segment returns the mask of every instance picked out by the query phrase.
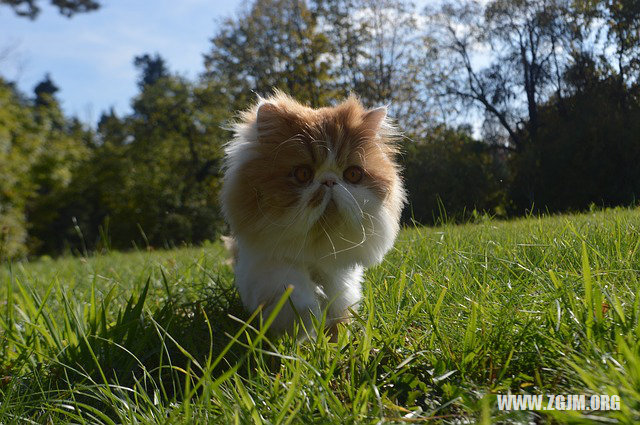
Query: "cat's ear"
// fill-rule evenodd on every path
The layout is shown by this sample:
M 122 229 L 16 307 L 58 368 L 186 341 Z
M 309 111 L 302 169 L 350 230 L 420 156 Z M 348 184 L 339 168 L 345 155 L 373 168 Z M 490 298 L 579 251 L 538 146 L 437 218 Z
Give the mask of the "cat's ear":
M 279 115 L 278 107 L 274 104 L 269 102 L 265 102 L 260 104 L 257 111 L 257 121 L 258 125 L 264 125 L 265 123 L 269 123 Z
M 378 108 L 367 111 L 364 116 L 363 120 L 366 124 L 367 127 L 377 133 L 380 129 L 383 124 L 385 119 L 387 115 L 387 110 L 386 105 Z
M 260 104 L 257 110 L 256 117 L 256 122 L 259 141 L 265 141 L 273 132 L 278 130 L 282 126 L 284 117 L 282 112 L 277 105 L 269 102 L 265 102 Z
M 256 123 L 257 121 L 258 131 L 260 131 L 260 129 L 269 128 L 274 125 L 277 120 L 279 116 L 279 111 L 277 106 L 269 102 L 264 103 L 260 104 L 257 110 Z

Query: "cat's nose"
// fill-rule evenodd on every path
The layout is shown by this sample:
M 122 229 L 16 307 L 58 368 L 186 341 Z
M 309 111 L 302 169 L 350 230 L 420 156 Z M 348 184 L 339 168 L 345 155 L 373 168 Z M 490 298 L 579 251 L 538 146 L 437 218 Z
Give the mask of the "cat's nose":
M 329 187 L 333 187 L 334 186 L 336 182 L 335 180 L 330 178 L 327 178 L 323 180 L 321 184 L 325 185 Z

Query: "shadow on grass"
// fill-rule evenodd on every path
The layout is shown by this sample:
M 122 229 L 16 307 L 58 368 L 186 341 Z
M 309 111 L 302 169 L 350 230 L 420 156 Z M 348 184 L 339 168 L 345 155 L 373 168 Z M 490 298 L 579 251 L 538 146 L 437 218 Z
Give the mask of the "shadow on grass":
M 71 399 L 79 406 L 114 419 L 118 416 L 113 400 L 127 401 L 131 394 L 157 397 L 159 402 L 180 402 L 186 394 L 197 395 L 200 390 L 193 385 L 205 375 L 211 380 L 238 372 L 247 359 L 259 327 L 258 318 L 246 313 L 235 289 L 230 285 L 202 286 L 195 302 L 181 302 L 170 296 L 162 307 L 149 311 L 149 280 L 143 290 L 131 296 L 126 305 L 118 310 L 116 315 L 109 314 L 111 297 L 98 301 L 93 294 L 90 303 L 75 303 L 60 290 L 58 297 L 63 305 L 63 317 L 54 317 L 47 313 L 47 301 L 53 285 L 43 298 L 21 287 L 23 317 L 6 316 L 0 328 L 0 341 L 12 343 L 14 354 L 12 360 L 0 359 L 0 379 L 0 400 L 27 408 L 20 417 L 40 418 L 46 411 L 45 405 Z
M 118 318 L 117 324 L 81 341 L 63 363 L 79 365 L 82 369 L 80 376 L 90 376 L 97 381 L 102 380 L 128 387 L 145 375 L 156 379 L 156 383 L 171 400 L 182 392 L 175 385 L 184 382 L 186 372 L 196 373 L 217 358 L 221 358 L 216 367 L 208 371 L 215 376 L 231 368 L 242 358 L 246 351 L 242 339 L 232 344 L 232 338 L 249 318 L 235 290 L 231 288 L 205 288 L 202 295 L 197 302 L 185 303 L 168 302 L 156 312 L 144 311 L 146 289 L 135 302 L 130 302 Z M 166 382 L 172 383 L 172 389 L 165 386 Z

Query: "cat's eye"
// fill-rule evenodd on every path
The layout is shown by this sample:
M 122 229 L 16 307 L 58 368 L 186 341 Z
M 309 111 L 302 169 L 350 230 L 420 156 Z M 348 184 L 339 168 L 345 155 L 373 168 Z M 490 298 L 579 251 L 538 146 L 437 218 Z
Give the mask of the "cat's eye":
M 343 175 L 344 179 L 350 183 L 355 184 L 359 183 L 362 179 L 364 174 L 364 172 L 362 168 L 358 166 L 350 166 L 345 170 Z
M 313 175 L 313 170 L 308 166 L 297 166 L 299 167 L 295 167 L 293 171 L 293 175 L 298 182 L 301 183 L 306 183 L 310 181 L 312 179 Z

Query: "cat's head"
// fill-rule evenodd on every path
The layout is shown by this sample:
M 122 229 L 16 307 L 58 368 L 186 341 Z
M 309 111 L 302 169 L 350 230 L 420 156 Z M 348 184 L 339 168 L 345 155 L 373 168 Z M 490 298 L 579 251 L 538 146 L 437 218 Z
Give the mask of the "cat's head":
M 280 93 L 271 97 L 261 100 L 241 117 L 241 121 L 235 127 L 235 138 L 226 149 L 227 161 L 223 192 L 223 209 L 234 233 L 241 238 L 295 252 L 307 246 L 321 254 L 325 250 L 334 254 L 366 247 L 377 241 L 377 245 L 389 245 L 388 238 L 392 243 L 397 232 L 400 212 L 404 201 L 404 193 L 395 156 L 397 152 L 393 128 L 388 121 L 385 107 L 366 110 L 354 96 L 336 106 L 317 109 L 309 108 Z M 388 247 L 379 246 L 385 252 Z

